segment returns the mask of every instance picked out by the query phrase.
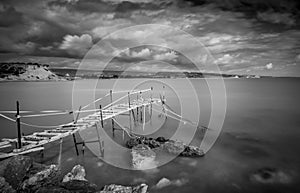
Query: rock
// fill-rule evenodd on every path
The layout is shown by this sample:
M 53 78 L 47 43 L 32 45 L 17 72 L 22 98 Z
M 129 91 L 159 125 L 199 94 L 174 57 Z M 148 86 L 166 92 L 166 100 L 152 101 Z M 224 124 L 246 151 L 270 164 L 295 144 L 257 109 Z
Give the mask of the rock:
M 250 180 L 257 182 L 266 184 L 273 183 L 289 184 L 292 180 L 291 176 L 286 173 L 275 168 L 265 167 L 267 168 L 262 168 L 252 174 L 250 178 L 252 179 Z
M 180 156 L 191 157 L 199 157 L 204 156 L 204 154 L 203 150 L 200 149 L 200 148 L 192 146 L 185 146 L 184 151 L 180 153 Z
M 84 167 L 80 165 L 77 165 L 73 167 L 72 171 L 65 175 L 63 179 L 63 182 L 67 182 L 71 180 L 79 180 L 88 181 L 85 179 L 85 175 L 86 175 Z
M 16 191 L 6 182 L 5 178 L 1 177 L 0 178 L 0 192 L 3 193 L 15 193 Z
M 133 167 L 136 169 L 150 169 L 156 166 L 155 158 L 156 156 L 155 152 L 152 151 L 151 148 L 146 145 L 140 144 L 132 148 L 131 155 L 132 153 L 132 159 Z
M 160 189 L 168 186 L 172 184 L 172 183 L 169 179 L 165 178 L 162 178 L 155 186 L 155 188 Z
M 51 186 L 47 187 L 42 187 L 35 192 L 36 193 L 72 193 L 72 192 L 61 187 L 56 187 Z
M 143 140 L 142 143 L 143 144 L 147 145 L 148 146 L 152 149 L 160 147 L 161 143 L 160 145 L 160 142 L 157 141 L 152 139 L 147 139 L 147 138 Z
M 163 149 L 169 153 L 178 155 L 182 153 L 184 151 L 185 147 L 184 143 L 182 142 L 170 140 L 170 141 L 167 142 L 163 144 Z
M 148 185 L 144 184 L 139 184 L 141 185 L 130 187 L 132 186 L 126 186 L 111 184 L 112 185 L 108 185 L 104 186 L 103 190 L 102 190 L 98 193 L 147 193 Z
M 0 176 L 4 176 L 4 173 L 7 166 L 10 161 L 10 159 L 4 159 L 6 160 L 2 160 L 0 163 Z
M 127 147 L 132 149 L 132 148 L 142 144 L 148 146 L 152 149 L 159 148 L 164 150 L 168 152 L 169 153 L 187 157 L 197 157 L 204 156 L 204 152 L 200 148 L 192 146 L 185 145 L 183 142 L 166 139 L 163 137 L 159 137 L 155 139 L 151 138 L 143 137 L 138 137 L 136 138 L 131 138 L 131 139 L 127 141 L 126 145 Z
M 26 156 L 15 156 L 11 158 L 9 158 L 9 162 L 7 165 L 3 176 L 6 180 L 13 188 L 17 190 L 22 183 L 23 180 L 29 170 L 32 165 L 33 161 L 30 157 Z
M 23 182 L 22 189 L 25 190 L 29 190 L 34 191 L 38 189 L 43 186 L 46 186 L 56 184 L 59 182 L 59 178 L 60 172 L 59 167 L 56 165 L 51 165 L 49 166 L 45 166 L 47 167 L 43 170 L 29 177 L 29 179 L 28 179 Z
M 63 182 L 61 183 L 61 187 L 67 190 L 78 193 L 91 193 L 96 192 L 97 185 L 91 183 L 87 181 L 81 180 L 69 180 L 71 181 Z
M 168 139 L 163 138 L 165 137 L 157 137 L 156 140 L 157 142 L 164 143 L 170 140 Z
M 135 146 L 138 146 L 136 145 L 140 144 L 140 142 L 139 138 L 131 138 L 126 142 L 126 146 L 131 149 L 132 148 Z

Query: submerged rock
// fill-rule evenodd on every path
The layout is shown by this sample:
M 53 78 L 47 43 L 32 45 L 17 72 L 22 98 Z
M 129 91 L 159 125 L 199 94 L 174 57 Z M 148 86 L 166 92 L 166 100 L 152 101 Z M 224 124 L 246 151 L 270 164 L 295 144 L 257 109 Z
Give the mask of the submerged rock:
M 291 176 L 286 173 L 275 168 L 265 167 L 267 168 L 262 168 L 253 173 L 250 178 L 252 179 L 250 180 L 257 182 L 266 184 L 271 183 L 276 183 L 287 184 L 291 182 L 292 181 Z
M 102 190 L 98 193 L 147 193 L 148 185 L 147 185 L 143 183 L 144 184 L 142 184 L 135 186 L 132 187 L 130 186 L 117 185 L 113 184 L 104 186 L 103 190 Z
M 88 181 L 85 179 L 85 175 L 86 175 L 84 167 L 80 165 L 77 165 L 73 167 L 72 171 L 65 175 L 63 179 L 63 182 L 67 182 L 71 180 L 79 180 Z
M 168 186 L 172 184 L 172 182 L 168 179 L 166 178 L 162 178 L 155 186 L 156 189 L 160 189 Z
M 132 153 L 132 163 L 134 168 L 137 169 L 150 169 L 156 166 L 155 158 L 156 156 L 155 152 L 152 151 L 150 147 L 149 147 L 146 145 L 140 144 L 132 148 L 131 155 Z

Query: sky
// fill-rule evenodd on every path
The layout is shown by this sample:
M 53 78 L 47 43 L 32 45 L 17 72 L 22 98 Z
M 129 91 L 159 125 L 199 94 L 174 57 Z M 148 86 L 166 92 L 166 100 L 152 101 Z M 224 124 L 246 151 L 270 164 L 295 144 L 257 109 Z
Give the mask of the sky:
M 158 71 L 191 71 L 196 70 L 189 56 L 203 63 L 200 70 L 204 72 L 217 72 L 212 66 L 217 66 L 221 73 L 281 76 L 300 76 L 300 3 L 296 0 L 156 0 L 15 0 L 0 0 L 0 61 L 7 61 L 36 62 L 48 64 L 52 67 L 67 68 L 77 68 L 90 49 L 94 49 L 84 68 L 91 69 L 100 69 L 105 67 L 103 57 L 114 58 L 108 65 L 110 69 L 119 70 L 129 69 L 143 71 L 153 70 Z M 194 42 L 203 47 L 199 50 L 194 43 L 188 43 L 186 37 L 193 37 Z M 212 59 L 207 63 L 205 54 L 209 54 Z M 101 41 L 105 46 L 95 48 Z M 127 45 L 139 45 L 125 49 Z M 134 28 L 142 24 L 143 28 Z M 146 42 L 152 45 L 142 45 Z

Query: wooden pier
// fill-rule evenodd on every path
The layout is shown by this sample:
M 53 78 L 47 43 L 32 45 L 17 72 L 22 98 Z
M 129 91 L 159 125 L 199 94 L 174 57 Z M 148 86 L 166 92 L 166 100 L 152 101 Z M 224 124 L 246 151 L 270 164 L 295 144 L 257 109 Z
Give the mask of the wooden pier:
M 128 92 L 126 97 L 128 101 L 125 103 L 118 103 L 120 100 L 113 101 L 112 92 L 111 90 L 109 94 L 111 103 L 102 108 L 100 104 L 100 109 L 94 110 L 81 110 L 81 107 L 77 112 L 76 110 L 77 115 L 76 119 L 72 122 L 62 125 L 56 128 L 50 129 L 45 130 L 41 132 L 36 132 L 32 134 L 23 136 L 21 134 L 21 122 L 20 120 L 22 117 L 19 112 L 19 105 L 17 102 L 17 112 L 16 117 L 18 138 L 13 139 L 9 139 L 5 138 L 0 143 L 0 150 L 3 150 L 9 146 L 16 145 L 16 148 L 9 152 L 4 152 L 0 153 L 0 159 L 10 157 L 16 155 L 29 153 L 44 150 L 44 145 L 64 138 L 73 135 L 73 138 L 77 155 L 79 154 L 77 146 L 78 144 L 85 145 L 85 143 L 93 143 L 98 142 L 103 157 L 103 147 L 104 145 L 100 135 L 98 135 L 98 141 L 87 141 L 77 142 L 75 134 L 80 131 L 87 129 L 90 129 L 95 126 L 98 133 L 98 127 L 104 127 L 103 121 L 111 119 L 112 123 L 112 130 L 114 135 L 115 129 L 114 124 L 115 117 L 122 115 L 129 115 L 129 122 L 133 116 L 134 119 L 138 117 L 138 111 L 141 115 L 143 113 L 138 110 L 142 108 L 148 107 L 152 110 L 152 104 L 159 104 L 163 105 L 161 99 L 152 98 L 152 93 L 149 98 L 145 99 L 141 97 L 141 93 L 152 91 L 152 88 L 145 90 Z M 78 118 L 80 113 L 92 113 L 82 118 Z M 137 97 L 137 99 L 131 99 L 131 95 L 140 93 L 140 97 Z M 136 116 L 134 114 L 134 110 L 137 110 Z M 121 127 L 124 133 L 125 128 Z M 131 132 L 131 127 L 130 130 L 125 132 Z

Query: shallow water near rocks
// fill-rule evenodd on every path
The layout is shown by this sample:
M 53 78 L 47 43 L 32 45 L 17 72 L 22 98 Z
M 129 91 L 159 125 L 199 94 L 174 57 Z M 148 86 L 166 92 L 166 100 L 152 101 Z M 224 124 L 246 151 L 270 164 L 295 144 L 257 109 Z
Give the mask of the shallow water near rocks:
M 263 192 L 299 192 L 300 175 L 300 156 L 299 152 L 300 134 L 299 126 L 300 108 L 299 102 L 300 94 L 299 88 L 300 80 L 295 78 L 269 78 L 265 79 L 226 79 L 225 83 L 227 94 L 227 108 L 225 120 L 221 134 L 213 147 L 203 158 L 187 158 L 179 157 L 160 167 L 143 171 L 134 171 L 115 167 L 104 162 L 87 149 L 83 155 L 76 156 L 72 138 L 64 139 L 62 154 L 62 167 L 65 174 L 72 169 L 75 164 L 80 164 L 85 167 L 88 180 L 101 187 L 107 184 L 115 183 L 125 185 L 146 182 L 150 187 L 150 192 Z M 15 100 L 20 100 L 22 110 L 58 110 L 72 109 L 72 82 L 8 82 L 0 84 L 1 98 L 1 110 L 15 110 Z M 177 105 L 181 99 L 187 107 L 191 109 L 187 117 L 192 120 L 196 119 L 194 111 L 195 103 L 192 99 L 191 94 L 181 79 L 165 79 L 166 83 L 174 86 L 179 93 L 180 99 L 175 95 L 173 91 L 165 89 L 167 102 L 175 111 L 180 112 L 183 108 Z M 204 125 L 208 124 L 211 108 L 210 94 L 204 79 L 192 79 L 192 83 L 197 92 L 200 105 L 200 122 Z M 152 119 L 153 128 L 162 125 L 160 130 L 150 135 L 154 137 L 163 136 L 167 138 L 172 136 L 178 125 L 178 121 L 170 119 L 166 121 L 158 117 L 159 113 L 154 113 Z M 40 155 L 34 155 L 35 160 L 47 164 L 58 163 L 59 143 L 46 146 L 43 159 Z M 22 121 L 39 125 L 56 125 L 72 121 L 73 117 L 69 116 L 33 118 Z M 130 166 L 130 155 L 105 146 L 105 155 Z M 16 137 L 16 124 L 0 118 L 1 129 L 0 137 Z M 113 84 L 113 80 L 100 80 L 95 96 L 100 96 L 107 92 Z M 121 90 L 136 84 L 143 79 L 124 79 L 117 89 Z M 275 173 L 267 174 L 266 175 L 275 176 L 275 180 L 262 179 L 265 175 L 257 176 L 263 168 L 274 168 Z M 154 187 L 164 177 L 175 183 L 160 189 Z M 204 133 L 197 131 L 191 145 L 200 145 Z M 44 130 L 39 128 L 32 128 L 22 125 L 22 130 L 25 134 Z M 123 145 L 122 133 L 117 131 L 114 140 Z M 110 124 L 109 120 L 105 125 L 107 135 L 112 137 Z M 85 93 L 92 91 L 82 89 L 82 104 L 86 104 L 90 101 L 85 101 Z M 143 130 L 150 133 L 154 132 L 149 125 Z M 118 119 L 124 125 L 128 124 L 125 117 Z M 140 124 L 135 127 L 136 132 L 142 132 Z M 189 132 L 190 125 L 180 125 Z M 80 80 L 85 84 L 91 84 L 91 80 Z M 146 87 L 152 82 L 141 85 L 141 88 Z M 182 136 L 182 141 L 186 140 L 187 136 Z M 156 82 L 152 84 L 159 86 Z M 108 155 L 109 151 L 113 155 Z

